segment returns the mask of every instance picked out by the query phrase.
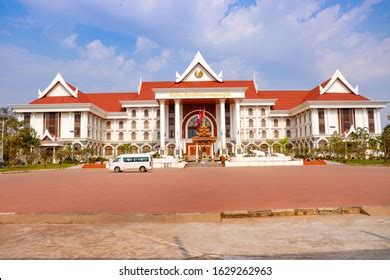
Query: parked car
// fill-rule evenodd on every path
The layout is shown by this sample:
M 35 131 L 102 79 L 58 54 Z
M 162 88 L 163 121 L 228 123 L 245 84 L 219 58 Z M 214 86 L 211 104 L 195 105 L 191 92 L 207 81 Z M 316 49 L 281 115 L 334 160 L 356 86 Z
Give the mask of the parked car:
M 153 159 L 151 155 L 146 153 L 142 153 L 144 154 L 123 154 L 117 157 L 112 161 L 109 164 L 109 169 L 110 171 L 114 171 L 116 173 L 126 171 L 134 170 L 138 170 L 141 172 L 147 172 L 147 171 L 152 169 L 153 167 Z

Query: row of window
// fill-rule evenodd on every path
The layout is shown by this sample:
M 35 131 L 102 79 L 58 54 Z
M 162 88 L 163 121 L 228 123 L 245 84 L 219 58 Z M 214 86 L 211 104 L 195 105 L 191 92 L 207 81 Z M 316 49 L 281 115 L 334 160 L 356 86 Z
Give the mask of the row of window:
M 249 119 L 248 122 L 248 127 L 254 127 L 254 121 L 253 119 Z M 279 123 L 278 119 L 274 119 L 273 122 L 273 127 L 279 127 Z M 291 122 L 290 119 L 286 119 L 286 127 L 290 127 L 291 126 Z M 261 127 L 266 127 L 266 121 L 267 120 L 263 119 L 261 121 Z
M 145 129 L 149 129 L 149 121 L 147 120 L 146 119 L 143 123 L 144 130 Z M 136 129 L 137 127 L 137 122 L 133 120 L 131 123 L 131 129 Z M 123 121 L 119 121 L 118 125 L 119 127 L 119 129 L 124 129 L 124 123 Z M 106 124 L 106 129 L 110 129 L 112 128 L 111 123 L 111 121 L 107 121 Z M 157 120 L 157 128 L 160 128 L 160 120 Z
M 248 116 L 253 116 L 254 114 L 254 109 L 252 108 L 248 108 Z M 265 116 L 266 115 L 266 111 L 265 108 L 261 108 L 260 112 L 261 116 Z
M 145 117 L 149 117 L 149 110 L 147 109 L 146 108 L 143 112 L 143 116 Z M 132 117 L 136 117 L 137 113 L 137 110 L 133 109 L 132 111 L 131 109 L 131 115 Z M 160 109 L 157 109 L 157 116 L 160 116 Z
M 274 130 L 273 133 L 273 138 L 279 138 L 280 136 L 280 134 L 278 130 Z M 249 133 L 249 138 L 251 139 L 255 138 L 255 132 L 254 130 L 250 130 Z M 266 130 L 262 130 L 261 133 L 261 138 L 267 138 L 267 132 Z M 291 131 L 289 130 L 286 131 L 286 136 L 287 138 L 291 138 Z
M 144 141 L 149 141 L 150 135 L 150 133 L 148 132 L 144 132 L 143 135 Z M 137 134 L 136 132 L 132 132 L 131 135 L 131 140 L 137 140 Z M 118 135 L 118 139 L 120 140 L 124 140 L 124 133 L 122 132 L 121 131 Z M 111 140 L 112 136 L 111 132 L 107 132 L 106 135 L 106 140 Z M 159 138 L 159 134 L 158 132 L 158 136 Z

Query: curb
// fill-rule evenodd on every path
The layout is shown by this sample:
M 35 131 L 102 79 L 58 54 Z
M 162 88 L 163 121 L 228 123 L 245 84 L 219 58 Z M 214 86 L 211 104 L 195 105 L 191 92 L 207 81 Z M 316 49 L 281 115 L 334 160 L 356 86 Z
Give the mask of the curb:
M 143 214 L 67 214 L 63 213 L 53 214 L 27 214 L 5 213 L 0 213 L 0 224 L 35 224 L 39 223 L 54 224 L 106 224 L 143 223 L 191 223 L 222 222 L 222 220 L 270 217 L 305 216 L 346 214 L 360 214 L 371 215 L 362 207 L 324 207 L 320 208 L 308 208 L 286 209 L 268 209 L 252 211 L 226 211 L 219 213 L 169 213 L 153 214 L 149 213 Z

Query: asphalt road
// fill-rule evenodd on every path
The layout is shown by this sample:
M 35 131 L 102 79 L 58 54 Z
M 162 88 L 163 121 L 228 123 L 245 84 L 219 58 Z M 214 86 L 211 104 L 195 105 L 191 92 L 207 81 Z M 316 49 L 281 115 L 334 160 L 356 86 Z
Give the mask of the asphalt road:
M 0 174 L 0 213 L 150 213 L 173 212 L 217 212 L 231 210 L 255 210 L 271 208 L 287 208 L 345 206 L 390 205 L 390 169 L 385 167 L 319 166 L 304 166 L 300 167 L 205 168 L 157 169 L 147 173 L 111 173 L 107 170 L 62 170 L 8 174 Z

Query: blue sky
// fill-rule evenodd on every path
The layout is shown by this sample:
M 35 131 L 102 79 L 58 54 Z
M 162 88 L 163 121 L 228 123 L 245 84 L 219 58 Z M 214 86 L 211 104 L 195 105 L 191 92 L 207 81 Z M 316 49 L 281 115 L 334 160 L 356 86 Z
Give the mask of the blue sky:
M 254 73 L 261 89 L 310 89 L 329 78 L 338 67 L 354 87 L 357 83 L 361 93 L 371 99 L 390 99 L 390 0 L 344 1 L 288 0 L 284 1 L 264 0 L 239 1 L 235 0 L 194 1 L 150 0 L 139 1 L 123 0 L 22 0 L 18 1 L 0 0 L 0 105 L 26 103 L 37 97 L 37 91 L 46 87 L 57 72 L 61 72 L 66 80 L 84 91 L 127 91 L 136 90 L 140 76 L 145 80 L 174 80 L 176 70 L 182 73 L 198 49 L 216 72 L 223 70 L 225 79 L 252 79 Z M 383 112 L 382 125 L 388 122 L 384 115 L 390 113 L 389 105 Z

